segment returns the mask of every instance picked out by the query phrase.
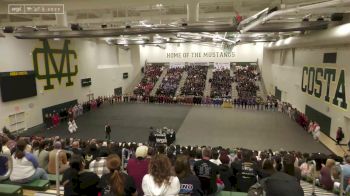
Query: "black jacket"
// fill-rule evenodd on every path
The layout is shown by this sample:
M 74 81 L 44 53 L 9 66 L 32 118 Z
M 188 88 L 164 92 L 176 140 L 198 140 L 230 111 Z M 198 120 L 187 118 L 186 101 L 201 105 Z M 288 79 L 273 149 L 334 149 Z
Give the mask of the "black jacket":
M 282 172 L 277 172 L 271 175 L 271 176 L 264 179 L 260 182 L 266 193 L 266 196 L 304 196 L 304 194 L 303 190 L 301 186 L 295 177 L 294 177 Z

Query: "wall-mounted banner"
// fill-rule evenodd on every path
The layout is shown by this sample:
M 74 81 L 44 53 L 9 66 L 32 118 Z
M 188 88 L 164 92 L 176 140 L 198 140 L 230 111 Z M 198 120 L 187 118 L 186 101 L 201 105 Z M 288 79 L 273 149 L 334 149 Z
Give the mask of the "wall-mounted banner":
M 231 58 L 235 57 L 235 52 L 169 52 L 167 53 L 166 54 L 166 58 L 168 59 L 172 59 L 179 58 L 177 59 L 195 58 Z
M 59 84 L 61 84 L 62 78 L 66 77 L 67 79 L 66 86 L 71 86 L 75 83 L 72 82 L 72 76 L 76 76 L 78 72 L 78 66 L 74 65 L 74 71 L 71 70 L 71 63 L 74 64 L 74 60 L 77 61 L 77 53 L 73 50 L 69 50 L 69 45 L 70 41 L 65 39 L 62 49 L 52 49 L 49 44 L 48 40 L 41 40 L 43 44 L 43 48 L 35 48 L 32 54 L 33 58 L 34 71 L 38 80 L 46 80 L 46 86 L 44 86 L 44 90 L 52 89 L 54 88 L 51 79 L 57 78 Z M 59 63 L 59 67 L 57 66 Z
M 319 67 L 304 66 L 302 70 L 301 90 L 306 93 L 310 95 L 314 96 L 334 105 L 342 108 L 347 110 L 347 104 L 345 76 L 345 71 L 342 69 L 329 68 Z

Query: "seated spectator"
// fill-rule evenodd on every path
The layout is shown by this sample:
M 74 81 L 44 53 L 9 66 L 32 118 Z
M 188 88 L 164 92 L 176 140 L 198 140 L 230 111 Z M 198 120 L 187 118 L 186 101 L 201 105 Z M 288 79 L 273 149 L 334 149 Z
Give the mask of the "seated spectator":
M 85 157 L 84 155 L 85 162 L 86 166 L 85 164 L 85 169 L 89 169 L 89 167 L 90 163 L 98 157 L 99 151 L 96 144 L 94 143 L 90 143 L 87 147 Z
M 48 167 L 49 157 L 49 153 L 48 149 L 49 145 L 49 141 L 48 141 L 42 140 L 44 141 L 40 141 L 39 145 L 39 149 L 38 153 L 39 151 L 38 157 L 39 167 L 40 167 L 46 170 L 47 172 Z
M 304 162 L 304 164 L 303 162 L 299 168 L 301 171 L 301 177 L 305 179 L 309 177 L 310 177 L 311 173 L 312 166 L 311 168 L 309 164 L 308 163 L 308 162 Z
M 139 146 L 136 150 L 135 154 L 135 158 L 132 158 L 128 160 L 127 168 L 126 168 L 128 175 L 132 177 L 137 189 L 137 192 L 141 195 L 143 194 L 142 187 L 142 180 L 144 176 L 148 173 L 149 159 L 146 158 L 148 153 L 148 149 L 147 146 Z
M 184 155 L 178 155 L 175 162 L 175 166 L 174 166 L 176 174 L 179 179 L 180 183 L 180 190 L 179 194 L 184 194 L 194 196 L 199 196 L 203 195 L 203 192 L 201 188 L 201 183 L 198 178 L 198 177 L 192 174 L 188 157 Z
M 302 188 L 296 178 L 289 175 L 283 172 L 279 172 L 274 169 L 273 166 L 273 162 L 270 160 L 266 160 L 263 165 L 264 170 L 265 172 L 264 173 L 270 174 L 270 176 L 265 178 L 260 181 L 261 186 L 262 186 L 266 196 L 304 196 L 304 193 Z
M 327 159 L 326 164 L 327 165 L 323 166 L 320 172 L 320 182 L 323 188 L 327 190 L 333 190 L 333 186 L 334 182 L 332 178 L 332 170 L 335 165 L 335 161 L 332 159 Z
M 232 191 L 232 189 L 234 182 L 234 178 L 233 173 L 230 167 L 229 168 L 230 159 L 227 154 L 224 154 L 220 155 L 220 160 L 221 164 L 219 166 L 219 170 L 220 178 L 223 182 L 225 187 L 224 186 L 224 191 Z
M 333 175 L 334 179 L 341 179 L 341 174 L 343 174 L 343 183 L 342 181 L 343 186 L 343 190 L 348 193 L 350 192 L 350 156 L 348 155 L 346 155 L 344 164 L 336 165 L 334 171 L 333 170 Z
M 54 146 L 54 150 L 52 150 L 49 154 L 48 171 L 51 174 L 56 174 L 56 155 L 58 151 L 62 149 L 62 145 L 61 142 L 55 142 Z M 59 173 L 62 174 L 65 170 L 69 168 L 69 166 L 67 160 L 67 155 L 65 151 L 63 149 L 59 154 L 58 158 L 60 159 L 58 160 L 59 166 Z
M 295 158 L 292 154 L 286 154 L 283 158 L 283 171 L 288 174 L 295 177 L 296 178 L 299 183 L 301 179 L 301 172 L 299 168 L 294 166 Z
M 131 196 L 136 196 L 137 192 L 136 187 L 133 180 L 130 176 L 126 174 L 121 171 L 121 160 L 119 156 L 115 154 L 107 156 L 107 166 L 110 172 L 111 173 L 104 174 L 101 178 L 100 182 L 98 186 L 102 191 L 101 192 L 102 196 L 120 195 Z
M 74 141 L 71 146 L 72 147 L 71 150 L 73 154 L 76 154 L 81 156 L 84 157 L 84 155 L 83 151 L 80 147 L 79 141 Z
M 8 172 L 8 158 L 4 156 L 0 156 L 0 177 L 0 181 L 2 180 L 6 180 L 3 178 L 1 178 L 3 176 Z M 8 152 L 5 147 L 5 151 L 3 150 L 4 148 L 0 148 L 0 154 L 7 155 L 7 156 L 11 156 L 9 149 Z M 4 146 L 2 145 L 5 140 L 6 142 L 6 140 L 2 138 L 4 137 L 0 137 L 0 146 Z
M 64 187 L 64 195 L 67 196 L 97 196 L 99 192 L 98 183 L 99 185 L 99 178 L 96 174 L 92 172 L 84 171 L 84 161 L 82 157 L 78 155 L 72 155 L 72 156 L 69 163 L 70 167 L 64 171 L 62 179 L 62 184 Z
M 252 151 L 248 150 L 242 150 L 241 157 L 242 155 L 242 160 L 234 161 L 231 165 L 232 170 L 235 177 L 235 181 L 236 183 L 235 187 L 237 191 L 243 192 L 247 192 L 251 186 L 255 184 L 259 175 L 261 178 L 261 173 L 258 169 L 258 167 L 256 163 L 252 161 Z
M 108 149 L 101 149 L 99 153 L 99 156 L 89 164 L 89 169 L 90 171 L 95 173 L 100 177 L 105 174 L 106 174 L 110 173 L 109 168 L 108 170 L 106 158 L 109 156 L 109 152 Z
M 210 160 L 211 162 L 217 165 L 221 165 L 222 164 L 219 158 L 219 152 L 215 149 L 213 149 L 212 152 L 212 158 Z
M 157 195 L 158 196 L 174 196 L 179 194 L 180 188 L 180 183 L 177 177 L 172 175 L 171 163 L 167 156 L 163 154 L 159 154 L 152 157 L 150 161 L 149 174 L 145 175 L 142 181 L 142 189 L 145 196 Z
M 16 149 L 15 153 L 12 155 L 13 169 L 10 176 L 10 180 L 13 182 L 20 183 L 26 183 L 39 179 L 43 179 L 47 180 L 48 179 L 47 174 L 44 169 L 40 168 L 39 167 L 38 161 L 36 159 L 33 154 L 25 152 L 25 147 L 26 149 L 27 144 L 25 140 L 18 140 L 17 142 Z
M 5 155 L 6 154 L 10 155 L 11 154 L 11 150 L 8 148 L 7 144 L 9 140 L 6 136 L 1 136 L 1 145 L 2 151 Z
M 195 162 L 194 165 L 194 171 L 195 173 L 198 177 L 201 182 L 201 186 L 203 191 L 204 191 L 205 195 L 216 194 L 214 193 L 218 192 L 218 188 L 216 182 L 219 177 L 219 169 L 217 165 L 209 161 L 211 156 L 211 149 L 210 149 L 206 147 L 202 149 L 202 159 Z

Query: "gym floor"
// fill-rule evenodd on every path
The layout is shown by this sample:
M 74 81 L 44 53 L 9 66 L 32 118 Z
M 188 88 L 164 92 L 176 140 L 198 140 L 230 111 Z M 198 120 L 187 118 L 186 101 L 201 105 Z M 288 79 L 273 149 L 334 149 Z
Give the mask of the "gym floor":
M 230 147 L 242 147 L 259 150 L 269 149 L 276 150 L 295 150 L 305 152 L 317 152 L 330 153 L 330 151 L 320 143 L 314 141 L 310 135 L 285 115 L 278 112 L 247 110 L 231 108 L 217 108 L 210 106 L 198 106 L 155 104 L 131 103 L 121 103 L 112 105 L 106 104 L 100 108 L 89 112 L 79 117 L 76 121 L 78 128 L 77 133 L 69 134 L 67 123 L 61 123 L 58 127 L 48 130 L 41 126 L 33 127 L 21 135 L 31 135 L 72 137 L 84 139 L 93 138 L 100 139 L 104 139 L 104 124 L 109 123 L 112 129 L 112 139 L 116 141 L 127 141 L 144 142 L 148 140 L 149 131 L 151 126 L 155 128 L 160 128 L 165 126 L 177 130 L 177 134 L 176 143 L 183 145 L 204 145 Z

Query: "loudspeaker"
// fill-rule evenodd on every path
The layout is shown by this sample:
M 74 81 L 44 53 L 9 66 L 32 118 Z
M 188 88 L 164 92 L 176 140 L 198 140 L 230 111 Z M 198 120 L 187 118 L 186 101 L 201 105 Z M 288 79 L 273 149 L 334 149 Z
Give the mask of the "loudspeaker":
M 14 31 L 14 27 L 10 26 L 5 26 L 3 30 L 4 33 L 13 33 Z
M 81 31 L 84 29 L 78 24 L 71 24 L 71 30 L 74 31 Z
M 128 77 L 128 73 L 126 72 L 124 73 L 123 74 L 123 79 L 127 79 Z
M 333 13 L 331 16 L 331 21 L 342 21 L 343 19 L 343 13 Z

